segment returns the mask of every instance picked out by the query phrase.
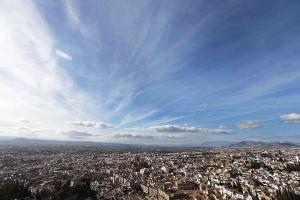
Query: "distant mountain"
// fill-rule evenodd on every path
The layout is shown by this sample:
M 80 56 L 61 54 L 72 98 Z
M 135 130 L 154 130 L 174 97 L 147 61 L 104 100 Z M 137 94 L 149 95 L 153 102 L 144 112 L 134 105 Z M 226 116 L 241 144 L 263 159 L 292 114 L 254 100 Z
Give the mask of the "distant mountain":
M 239 148 L 256 147 L 256 148 L 263 147 L 275 148 L 278 147 L 289 147 L 291 148 L 296 147 L 300 147 L 300 145 L 298 144 L 286 142 L 271 142 L 253 141 L 243 141 L 239 142 L 229 145 L 229 147 L 235 148 Z
M 202 147 L 227 147 L 233 144 L 234 144 L 234 142 L 224 141 L 210 141 L 208 142 L 204 142 L 199 145 L 195 145 L 197 146 Z
M 51 140 L 45 140 L 25 138 L 22 137 L 18 138 L 4 137 L 0 137 L 0 146 L 29 147 L 73 147 L 71 148 L 78 147 L 83 147 L 118 148 L 125 148 L 123 149 L 132 148 L 165 148 L 169 147 L 178 148 L 198 148 L 205 147 L 210 148 L 208 147 L 215 148 L 213 147 L 220 148 L 247 148 L 251 147 L 260 148 L 292 148 L 299 147 L 300 149 L 300 144 L 291 143 L 287 142 L 273 142 L 251 141 L 232 142 L 226 141 L 218 141 L 204 142 L 200 144 L 176 145 L 153 145 L 133 144 L 111 143 L 101 142 L 79 141 L 73 141 Z
M 125 144 L 113 143 L 98 142 L 82 141 L 72 141 L 52 140 L 46 140 L 34 139 L 26 138 L 20 137 L 22 138 L 0 138 L 0 146 L 7 146 L 28 147 L 36 147 L 40 146 L 45 147 L 54 147 L 58 146 L 67 147 L 73 147 L 77 146 L 84 147 L 122 147 L 120 148 L 138 146 L 138 145 Z

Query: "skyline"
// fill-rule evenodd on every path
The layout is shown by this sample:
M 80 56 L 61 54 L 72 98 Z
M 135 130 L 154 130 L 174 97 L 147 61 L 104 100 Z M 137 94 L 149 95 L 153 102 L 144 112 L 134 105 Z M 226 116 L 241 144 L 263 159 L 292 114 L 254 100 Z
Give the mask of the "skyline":
M 139 144 L 194 144 L 212 141 L 233 141 L 246 140 L 285 141 L 300 142 L 300 63 L 298 53 L 300 49 L 300 2 L 294 1 L 211 1 L 87 1 L 83 2 L 73 1 L 5 1 L 0 1 L 0 59 L 0 136 L 12 136 L 42 139 L 103 141 Z

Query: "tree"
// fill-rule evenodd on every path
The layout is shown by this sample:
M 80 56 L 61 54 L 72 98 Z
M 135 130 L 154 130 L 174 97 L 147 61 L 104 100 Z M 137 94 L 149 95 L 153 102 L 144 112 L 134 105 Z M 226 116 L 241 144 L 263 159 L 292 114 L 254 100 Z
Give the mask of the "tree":
M 282 200 L 300 200 L 300 194 L 295 193 L 295 191 L 294 191 L 289 187 L 287 188 L 286 188 L 282 190 L 277 190 L 276 195 L 277 199 Z
M 32 195 L 31 194 L 27 186 L 16 181 L 6 181 L 0 185 L 0 199 L 10 200 L 17 199 L 23 199 L 28 198 Z

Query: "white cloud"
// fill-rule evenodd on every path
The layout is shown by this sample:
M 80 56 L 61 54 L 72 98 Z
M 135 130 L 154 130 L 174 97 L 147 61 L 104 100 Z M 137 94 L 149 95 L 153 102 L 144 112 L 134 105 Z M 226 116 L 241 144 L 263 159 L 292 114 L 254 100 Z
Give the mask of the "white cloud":
M 82 116 L 89 107 L 93 107 L 91 98 L 84 91 L 77 87 L 62 66 L 58 65 L 55 53 L 56 40 L 49 30 L 47 24 L 32 1 L 0 1 L 0 25 L 1 29 L 0 40 L 0 97 L 0 121 L 15 121 L 25 119 L 29 121 L 40 121 L 35 127 L 31 127 L 37 129 L 46 128 L 50 129 L 54 127 L 59 129 L 64 127 L 64 121 Z M 41 132 L 41 136 L 47 135 L 51 138 L 51 133 Z M 67 103 L 71 98 L 75 102 L 71 106 Z M 91 102 L 87 106 L 85 102 Z M 15 126 L 19 126 L 16 121 Z M 16 135 L 19 132 L 15 131 Z
M 91 33 L 89 30 L 88 26 L 85 25 L 85 23 L 83 23 L 80 17 L 80 12 L 78 7 L 76 3 L 77 3 L 77 1 L 71 0 L 65 0 L 65 7 L 67 16 L 70 24 L 73 29 L 79 31 L 79 32 L 84 38 L 88 39 L 91 37 Z
M 300 124 L 300 114 L 295 113 L 291 113 L 289 114 L 285 114 L 280 116 L 280 119 L 284 122 L 290 124 Z
M 113 135 L 113 138 L 120 139 L 154 139 L 154 136 L 152 135 L 139 135 L 127 133 L 123 134 L 117 134 Z
M 154 110 L 145 111 L 141 112 L 133 112 L 125 115 L 122 120 L 121 125 L 123 125 L 139 121 L 147 118 L 152 116 L 153 115 L 158 112 L 158 109 L 154 109 Z
M 153 130 L 157 132 L 164 133 L 192 133 L 209 134 L 229 134 L 233 132 L 230 130 L 220 129 L 216 129 L 200 128 L 188 126 L 170 125 L 161 125 L 159 126 L 153 126 L 148 128 L 149 130 Z
M 113 138 L 120 139 L 133 139 L 148 140 L 165 139 L 176 140 L 180 139 L 184 139 L 184 137 L 177 136 L 171 135 L 146 135 L 136 134 L 127 133 L 123 134 L 117 134 L 113 135 Z
M 28 124 L 32 122 L 29 120 L 24 119 L 20 120 L 21 123 Z
M 259 128 L 263 127 L 262 124 L 257 123 L 259 122 L 252 121 L 241 121 L 243 122 L 239 122 L 237 125 L 238 128 L 242 129 L 246 129 Z
M 59 49 L 56 49 L 55 53 L 60 57 L 66 60 L 70 60 L 68 61 L 72 60 L 72 57 L 70 55 Z
M 229 127 L 225 125 L 220 124 L 222 125 L 218 125 L 218 128 L 221 129 L 227 129 Z
M 75 1 L 71 0 L 66 0 L 65 3 L 66 10 L 70 21 L 71 23 L 74 27 L 74 28 L 78 27 L 80 23 L 80 19 L 79 12 L 78 8 L 75 3 L 76 3 Z
M 68 137 L 73 138 L 83 138 L 92 136 L 93 134 L 86 132 L 73 130 L 71 131 L 62 131 L 61 134 Z
M 55 139 L 59 138 L 59 135 L 56 130 L 44 128 L 33 128 L 29 126 L 0 126 L 0 135 L 6 136 L 17 137 L 26 137 L 42 139 Z
M 76 126 L 89 127 L 90 127 L 102 129 L 114 128 L 115 127 L 111 124 L 110 124 L 103 122 L 87 121 L 70 121 L 66 123 Z

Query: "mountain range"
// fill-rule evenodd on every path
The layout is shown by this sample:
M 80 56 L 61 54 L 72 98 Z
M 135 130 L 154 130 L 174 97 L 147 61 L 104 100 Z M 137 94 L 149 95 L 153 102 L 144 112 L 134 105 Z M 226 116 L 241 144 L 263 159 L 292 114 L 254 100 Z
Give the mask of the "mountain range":
M 110 147 L 117 148 L 140 147 L 179 147 L 177 148 L 184 147 L 212 147 L 235 148 L 252 148 L 250 147 L 259 148 L 263 147 L 268 148 L 300 148 L 300 144 L 293 143 L 287 142 L 272 142 L 252 141 L 248 141 L 232 142 L 224 141 L 204 142 L 199 144 L 191 145 L 170 146 L 152 145 L 132 144 L 110 143 L 101 142 L 79 141 L 68 141 L 48 140 L 44 140 L 24 138 L 18 138 L 0 137 L 0 146 L 6 145 L 13 146 L 24 147 L 28 146 L 32 147 L 37 146 L 55 146 L 72 147 L 76 146 L 87 147 Z

